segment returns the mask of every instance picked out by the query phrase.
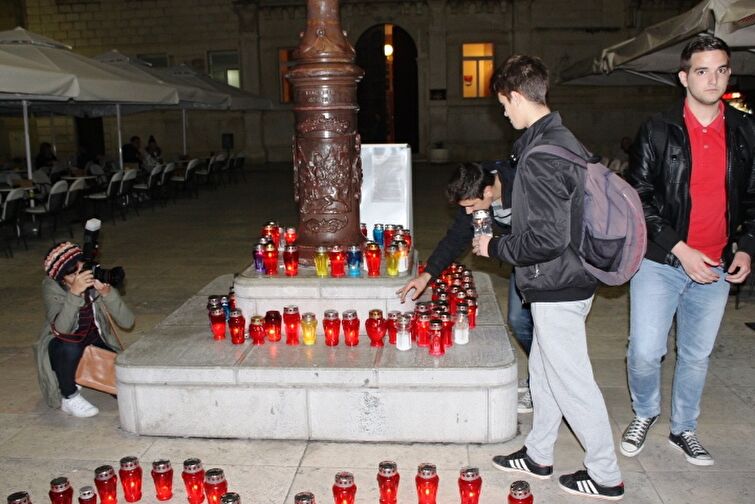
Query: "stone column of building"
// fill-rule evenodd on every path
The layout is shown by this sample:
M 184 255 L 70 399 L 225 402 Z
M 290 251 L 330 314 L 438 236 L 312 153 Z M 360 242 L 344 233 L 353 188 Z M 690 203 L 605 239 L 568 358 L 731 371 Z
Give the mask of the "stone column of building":
M 239 18 L 239 40 L 240 54 L 243 59 L 242 70 L 242 83 L 244 90 L 261 96 L 261 73 L 259 19 L 259 5 L 255 2 L 247 2 L 235 1 L 234 9 Z M 262 111 L 248 111 L 243 113 L 244 129 L 245 137 L 243 143 L 248 162 L 264 162 L 268 160 L 262 134 L 263 130 Z
M 307 25 L 294 56 L 295 65 L 287 76 L 294 88 L 295 133 L 293 138 L 294 196 L 299 208 L 299 245 L 302 262 L 310 261 L 315 247 L 322 245 L 344 245 L 360 244 L 363 240 L 360 229 L 359 209 L 362 177 L 359 136 L 357 132 L 357 85 L 364 72 L 354 64 L 355 51 L 341 30 L 338 0 L 308 0 Z

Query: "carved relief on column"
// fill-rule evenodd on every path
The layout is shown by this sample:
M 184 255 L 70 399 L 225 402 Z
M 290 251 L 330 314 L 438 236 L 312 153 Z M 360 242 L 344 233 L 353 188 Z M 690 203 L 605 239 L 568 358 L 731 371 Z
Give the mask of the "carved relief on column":
M 360 231 L 359 208 L 362 176 L 360 154 L 361 145 L 357 129 L 357 110 L 356 87 L 364 72 L 354 64 L 355 51 L 341 31 L 337 0 L 308 0 L 307 26 L 294 57 L 295 64 L 288 77 L 294 88 L 295 131 L 293 141 L 293 152 L 295 199 L 299 208 L 299 245 L 303 260 L 311 259 L 313 248 L 322 245 L 344 245 L 359 244 L 363 239 Z

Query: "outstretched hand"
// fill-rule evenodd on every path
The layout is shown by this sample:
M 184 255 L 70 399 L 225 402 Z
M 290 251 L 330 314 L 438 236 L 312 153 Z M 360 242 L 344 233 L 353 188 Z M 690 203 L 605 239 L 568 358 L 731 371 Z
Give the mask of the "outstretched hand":
M 396 293 L 400 298 L 401 303 L 404 303 L 407 295 L 411 290 L 415 291 L 411 298 L 412 300 L 416 300 L 425 290 L 431 278 L 431 274 L 424 272 L 409 281 L 400 289 Z

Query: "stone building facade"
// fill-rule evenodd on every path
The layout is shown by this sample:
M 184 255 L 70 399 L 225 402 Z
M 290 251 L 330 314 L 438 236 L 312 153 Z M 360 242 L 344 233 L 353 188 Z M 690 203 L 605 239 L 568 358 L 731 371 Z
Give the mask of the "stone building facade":
M 393 89 L 400 125 L 392 139 L 404 142 L 399 130 L 408 121 L 414 130 L 411 142 L 417 158 L 427 157 L 432 149 L 442 146 L 453 160 L 491 159 L 505 155 L 515 135 L 492 96 L 467 97 L 471 81 L 483 96 L 475 76 L 468 75 L 470 64 L 483 73 L 501 63 L 512 52 L 542 56 L 557 78 L 559 70 L 607 45 L 624 40 L 646 26 L 672 16 L 696 4 L 696 0 L 386 0 L 340 0 L 342 24 L 358 53 L 366 47 L 367 35 L 388 27 L 403 38 L 397 49 L 411 48 L 410 78 Z M 19 22 L 28 29 L 66 43 L 85 55 L 93 56 L 114 49 L 160 64 L 186 64 L 209 74 L 225 69 L 247 91 L 271 98 L 275 109 L 262 112 L 191 112 L 189 142 L 191 154 L 202 155 L 221 149 L 221 133 L 234 133 L 234 150 L 244 151 L 255 160 L 289 161 L 293 128 L 292 103 L 287 103 L 284 79 L 287 58 L 305 24 L 306 0 L 23 0 L 20 10 L 17 2 L 0 0 L 0 20 L 6 29 Z M 641 121 L 651 113 L 665 107 L 678 90 L 654 86 L 631 88 L 575 87 L 556 84 L 551 91 L 551 106 L 561 111 L 566 122 L 589 147 L 608 155 L 617 154 L 620 137 L 633 135 Z M 179 154 L 181 141 L 179 112 L 172 111 L 130 115 L 124 119 L 124 135 L 156 136 L 168 156 Z M 32 135 L 36 141 L 48 140 L 52 134 L 63 155 L 75 152 L 77 129 L 72 119 L 60 118 L 39 117 Z M 0 128 L 9 132 L 0 139 L 0 149 L 13 151 L 19 125 L 18 120 L 3 119 Z M 104 122 L 106 151 L 116 152 L 114 121 L 107 117 Z M 465 58 L 466 48 L 485 47 L 482 58 Z

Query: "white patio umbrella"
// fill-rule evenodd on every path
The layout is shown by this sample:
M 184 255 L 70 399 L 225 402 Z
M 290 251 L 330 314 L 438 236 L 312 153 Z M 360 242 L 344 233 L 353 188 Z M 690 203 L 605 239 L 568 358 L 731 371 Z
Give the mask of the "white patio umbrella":
M 67 45 L 18 27 L 12 30 L 0 32 L 0 100 L 21 100 L 24 112 L 27 158 L 27 169 L 31 177 L 31 164 L 28 131 L 28 101 L 46 102 L 45 109 L 54 111 L 56 107 L 66 108 L 60 101 L 69 101 L 81 107 L 87 104 L 114 108 L 118 121 L 118 141 L 120 150 L 120 104 L 178 104 L 178 94 L 176 89 L 161 82 L 157 79 L 131 76 L 126 72 L 73 52 Z

